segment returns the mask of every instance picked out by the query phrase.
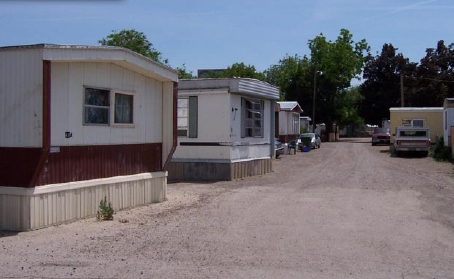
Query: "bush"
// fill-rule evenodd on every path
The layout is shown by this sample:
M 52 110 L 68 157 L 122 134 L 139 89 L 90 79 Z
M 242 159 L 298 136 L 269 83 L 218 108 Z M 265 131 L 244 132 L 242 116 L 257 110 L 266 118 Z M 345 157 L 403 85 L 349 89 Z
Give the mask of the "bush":
M 99 205 L 99 208 L 97 212 L 97 217 L 96 215 L 97 220 L 113 220 L 113 216 L 114 212 L 111 202 L 107 202 L 107 198 L 105 196 L 103 200 L 102 198 Z
M 431 156 L 437 161 L 451 161 L 452 159 L 452 152 L 451 147 L 445 146 L 444 143 L 444 137 L 442 136 L 437 136 L 437 138 L 435 144 L 431 149 L 430 152 L 430 156 Z

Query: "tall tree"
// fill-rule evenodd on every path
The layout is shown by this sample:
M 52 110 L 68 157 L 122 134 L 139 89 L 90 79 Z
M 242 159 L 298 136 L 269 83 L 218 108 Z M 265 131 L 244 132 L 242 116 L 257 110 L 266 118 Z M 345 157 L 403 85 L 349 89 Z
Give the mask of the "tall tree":
M 315 121 L 319 123 L 325 122 L 328 133 L 331 129 L 333 123 L 337 123 L 342 120 L 342 112 L 347 107 L 355 107 L 354 98 L 348 98 L 344 95 L 354 91 L 344 91 L 351 86 L 351 80 L 354 78 L 359 78 L 366 60 L 366 56 L 370 49 L 364 38 L 357 42 L 353 41 L 353 36 L 347 29 L 341 29 L 340 34 L 335 41 L 327 40 L 325 36 L 321 34 L 308 43 L 311 54 L 312 76 L 315 83 L 314 90 L 316 101 L 315 103 L 316 117 Z M 317 78 L 313 77 L 320 72 L 324 73 Z
M 305 57 L 301 57 L 297 55 L 291 56 L 287 55 L 280 60 L 278 64 L 273 65 L 264 72 L 268 83 L 278 86 L 280 90 L 281 100 L 290 100 L 297 101 L 302 107 L 304 111 L 311 110 L 311 107 L 306 107 L 308 100 L 312 100 L 310 96 L 303 96 L 303 92 L 308 92 L 302 88 L 307 88 L 311 85 L 307 81 L 306 71 L 309 67 L 309 60 Z
M 125 30 L 125 29 L 118 32 L 114 30 L 106 37 L 98 41 L 101 45 L 106 46 L 114 46 L 123 47 L 139 53 L 156 61 L 167 64 L 169 60 L 161 58 L 161 53 L 154 48 L 152 44 L 147 38 L 143 32 L 139 32 L 134 29 Z
M 412 80 L 405 77 L 415 74 L 416 64 L 411 62 L 400 53 L 396 53 L 398 49 L 391 44 L 384 44 L 381 53 L 375 57 L 371 55 L 368 56 L 366 62 L 363 72 L 364 83 L 360 87 L 360 92 L 363 97 L 361 108 L 361 114 L 367 123 L 379 125 L 384 117 L 389 119 L 389 107 L 400 107 L 402 103 L 401 96 L 401 75 L 404 82 L 404 92 L 407 92 L 406 97 L 411 97 L 407 93 L 412 91 L 414 87 Z M 410 98 L 406 98 L 406 102 L 410 102 Z
M 437 48 L 427 48 L 425 57 L 421 59 L 419 66 L 418 64 L 417 72 L 414 78 L 417 82 L 417 86 L 412 93 L 411 98 L 411 105 L 415 106 L 438 107 L 442 106 L 445 98 L 450 97 L 454 97 L 454 43 L 446 47 L 443 40 L 440 40 L 437 44 Z

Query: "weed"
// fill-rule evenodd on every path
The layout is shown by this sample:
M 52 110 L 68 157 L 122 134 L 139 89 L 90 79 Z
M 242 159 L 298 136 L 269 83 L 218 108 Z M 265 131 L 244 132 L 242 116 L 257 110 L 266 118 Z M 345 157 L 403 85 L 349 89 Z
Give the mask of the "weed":
M 110 201 L 108 202 L 106 197 L 103 198 L 105 199 L 101 199 L 99 206 L 99 208 L 96 216 L 97 220 L 113 220 L 113 216 L 114 212 L 112 205 Z
M 444 137 L 442 136 L 437 136 L 437 138 L 435 144 L 431 149 L 429 153 L 431 157 L 432 157 L 437 161 L 451 161 L 452 159 L 451 147 L 445 146 L 444 143 Z

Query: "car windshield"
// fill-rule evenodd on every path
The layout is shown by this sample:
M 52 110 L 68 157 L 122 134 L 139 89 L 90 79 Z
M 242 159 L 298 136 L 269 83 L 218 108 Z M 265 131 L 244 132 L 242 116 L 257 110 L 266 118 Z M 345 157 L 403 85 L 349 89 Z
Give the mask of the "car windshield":
M 426 131 L 400 131 L 400 136 L 405 137 L 426 137 Z
M 377 134 L 385 134 L 389 133 L 389 129 L 383 128 L 376 128 L 375 130 L 374 128 L 374 133 Z
M 300 138 L 307 137 L 305 138 L 309 137 L 310 138 L 315 137 L 315 134 L 313 133 L 304 133 L 306 134 L 302 134 L 301 133 Z

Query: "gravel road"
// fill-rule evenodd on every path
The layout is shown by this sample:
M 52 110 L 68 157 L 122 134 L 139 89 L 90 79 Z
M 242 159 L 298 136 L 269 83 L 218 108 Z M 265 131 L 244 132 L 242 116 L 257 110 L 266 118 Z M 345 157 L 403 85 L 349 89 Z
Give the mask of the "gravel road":
M 345 139 L 339 142 L 323 143 L 320 149 L 294 155 L 284 155 L 273 163 L 274 173 L 232 182 L 204 183 L 175 183 L 168 186 L 168 201 L 115 213 L 114 221 L 97 222 L 92 218 L 30 232 L 14 233 L 0 232 L 0 278 L 363 278 L 454 278 L 454 173 L 452 163 L 436 163 L 430 158 L 401 158 L 391 157 L 386 146 L 371 146 L 370 139 Z

